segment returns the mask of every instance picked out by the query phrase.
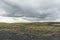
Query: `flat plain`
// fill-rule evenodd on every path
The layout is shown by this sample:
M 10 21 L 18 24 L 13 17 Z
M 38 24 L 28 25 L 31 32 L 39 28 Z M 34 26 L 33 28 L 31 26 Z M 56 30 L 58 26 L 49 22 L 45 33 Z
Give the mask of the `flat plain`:
M 60 40 L 60 22 L 35 22 L 33 23 L 0 23 L 0 40 Z

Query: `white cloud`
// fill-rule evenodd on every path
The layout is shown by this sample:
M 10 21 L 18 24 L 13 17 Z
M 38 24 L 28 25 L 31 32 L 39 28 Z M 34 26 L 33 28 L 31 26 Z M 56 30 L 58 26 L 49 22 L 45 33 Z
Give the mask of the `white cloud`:
M 4 1 L 0 0 L 0 3 L 1 5 L 0 6 L 1 8 L 0 9 L 3 9 L 3 10 L 0 10 L 0 16 L 8 16 L 9 18 L 8 20 L 11 19 L 9 16 L 14 16 L 12 17 L 13 20 L 13 17 L 16 17 L 19 16 L 21 18 L 20 16 L 24 17 L 24 16 L 26 17 L 25 20 L 29 20 L 29 21 L 56 21 L 57 20 L 58 21 L 60 19 L 60 0 L 3 0 Z M 17 20 L 20 20 L 21 21 L 19 18 Z M 10 20 L 11 22 L 14 22 Z M 23 20 L 24 18 L 22 18 Z M 2 19 L 2 20 L 4 20 Z M 16 18 L 15 18 L 16 19 Z M 0 20 L 1 21 L 1 20 Z M 16 20 L 15 21 L 16 21 Z
M 7 15 L 5 11 L 6 10 L 4 10 L 0 8 L 0 16 L 2 16 Z
M 20 23 L 25 22 L 29 22 L 31 21 L 25 20 L 21 17 L 18 18 L 14 17 L 4 17 L 0 16 L 0 22 L 11 23 L 18 22 L 22 22 Z

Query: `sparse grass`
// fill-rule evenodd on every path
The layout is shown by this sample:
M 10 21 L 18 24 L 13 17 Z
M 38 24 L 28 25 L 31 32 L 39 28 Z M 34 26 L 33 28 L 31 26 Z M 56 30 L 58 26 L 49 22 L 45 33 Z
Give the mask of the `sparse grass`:
M 56 26 L 56 25 L 51 25 L 54 24 L 54 23 L 51 24 L 51 23 L 48 22 L 41 22 L 41 23 L 37 23 L 37 22 L 36 23 L 0 23 L 0 30 L 4 30 L 4 31 L 12 31 L 18 33 L 19 35 L 22 35 L 22 36 L 26 37 L 27 35 L 30 35 L 30 36 L 37 36 L 37 37 L 48 37 L 48 36 L 52 36 L 53 37 L 53 35 L 57 35 L 57 33 L 60 33 L 60 25 L 59 26 L 58 25 Z M 56 23 L 56 22 L 55 23 Z M 50 25 L 49 25 L 50 24 Z

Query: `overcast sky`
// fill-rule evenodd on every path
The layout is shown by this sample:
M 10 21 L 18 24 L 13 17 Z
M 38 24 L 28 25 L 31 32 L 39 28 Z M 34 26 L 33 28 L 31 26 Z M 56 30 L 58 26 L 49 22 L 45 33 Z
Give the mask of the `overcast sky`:
M 0 19 L 2 19 L 0 21 L 4 20 L 2 21 L 6 20 L 4 21 L 9 22 L 9 21 L 14 22 L 20 20 L 24 19 L 23 20 L 23 22 L 26 21 L 30 21 L 28 22 L 35 21 L 45 21 L 43 22 L 47 21 L 51 22 L 52 21 L 60 21 L 60 0 L 0 0 L 0 17 L 1 15 Z M 8 21 L 6 21 L 7 20 L 5 19 L 10 20 Z M 12 20 L 13 21 L 11 21 L 11 20 Z M 20 22 L 21 21 L 19 21 L 19 22 Z

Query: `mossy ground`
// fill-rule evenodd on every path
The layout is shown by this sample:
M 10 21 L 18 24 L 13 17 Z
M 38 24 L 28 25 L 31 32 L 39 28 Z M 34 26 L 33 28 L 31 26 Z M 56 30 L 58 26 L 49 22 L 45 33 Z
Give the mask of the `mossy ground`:
M 60 35 L 60 23 L 59 22 L 35 22 L 35 23 L 0 23 L 0 31 L 12 31 L 12 32 L 16 32 L 19 35 L 23 36 L 26 40 L 30 40 L 25 38 L 33 38 L 31 39 L 32 40 L 32 39 L 35 40 L 35 39 L 37 40 L 49 40 L 49 37 L 50 37 L 50 40 L 60 40 L 59 38 L 60 38 L 59 34 Z M 56 25 L 56 24 L 59 24 L 59 25 Z M 35 39 L 33 39 L 35 37 Z M 55 25 L 54 24 L 55 24 Z M 37 38 L 37 39 L 36 38 Z

